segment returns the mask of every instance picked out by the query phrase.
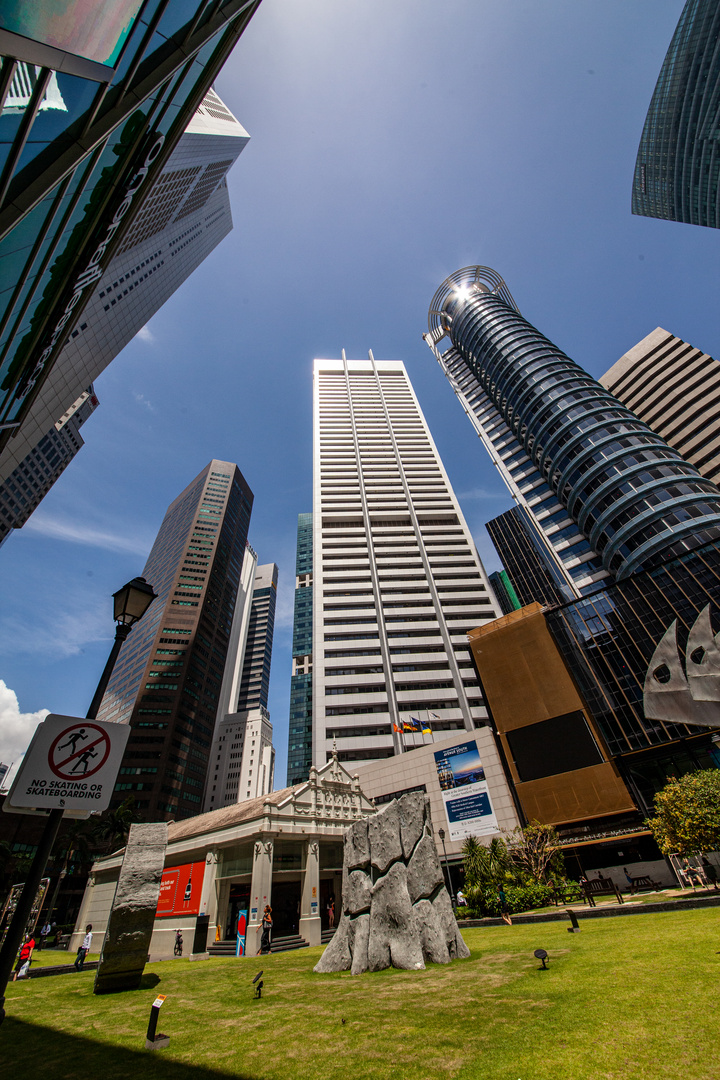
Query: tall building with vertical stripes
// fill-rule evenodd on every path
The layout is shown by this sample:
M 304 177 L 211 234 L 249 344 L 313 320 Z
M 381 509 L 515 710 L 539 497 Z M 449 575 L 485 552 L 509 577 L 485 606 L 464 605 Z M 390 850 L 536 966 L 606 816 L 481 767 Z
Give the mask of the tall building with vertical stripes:
M 720 362 L 659 327 L 630 350 L 599 379 L 600 383 L 693 465 L 697 468 L 701 475 L 717 484 L 720 479 Z
M 254 496 L 236 464 L 213 459 L 169 506 L 142 573 L 158 597 L 124 644 L 97 716 L 102 721 L 129 723 L 132 729 L 119 773 L 111 806 L 117 806 L 130 794 L 143 820 L 181 819 L 200 812 L 224 671 L 228 654 Z
M 486 723 L 487 713 L 467 643 L 467 631 L 499 616 L 500 610 L 403 364 L 395 361 L 339 359 L 314 361 L 313 623 L 312 652 L 313 765 L 323 766 L 335 749 L 346 767 L 402 752 L 401 722 L 420 712 L 429 714 L 434 731 L 471 730 Z

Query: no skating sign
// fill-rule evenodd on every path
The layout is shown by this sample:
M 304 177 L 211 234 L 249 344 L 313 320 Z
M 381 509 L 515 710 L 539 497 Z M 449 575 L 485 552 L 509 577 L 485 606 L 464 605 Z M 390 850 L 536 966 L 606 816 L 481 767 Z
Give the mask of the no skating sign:
M 7 809 L 53 809 L 93 811 L 106 809 L 109 805 L 123 753 L 130 733 L 129 725 L 98 722 L 50 714 L 38 727 L 23 760 L 6 800 Z

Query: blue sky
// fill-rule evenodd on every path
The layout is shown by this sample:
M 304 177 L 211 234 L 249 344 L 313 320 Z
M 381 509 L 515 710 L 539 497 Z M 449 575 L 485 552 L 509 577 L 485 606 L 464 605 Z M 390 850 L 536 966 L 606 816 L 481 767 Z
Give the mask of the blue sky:
M 285 780 L 296 515 L 311 508 L 311 374 L 313 357 L 374 355 L 404 361 L 488 569 L 498 565 L 483 525 L 512 504 L 422 338 L 430 299 L 444 277 L 465 264 L 486 263 L 504 276 L 523 314 L 596 377 L 658 324 L 717 357 L 720 322 L 716 293 L 720 235 L 715 231 L 631 216 L 629 208 L 634 157 L 657 75 L 683 4 L 680 0 L 443 0 L 265 0 L 217 82 L 217 89 L 252 137 L 229 177 L 235 229 L 95 384 L 102 406 L 82 429 L 87 444 L 27 525 L 0 549 L 0 760 L 18 755 L 40 709 L 83 716 L 114 634 L 109 595 L 140 570 L 167 505 L 213 456 L 237 462 L 256 495 L 249 537 L 261 561 L 279 563 L 280 583 L 270 702 L 277 753 L 277 787 Z

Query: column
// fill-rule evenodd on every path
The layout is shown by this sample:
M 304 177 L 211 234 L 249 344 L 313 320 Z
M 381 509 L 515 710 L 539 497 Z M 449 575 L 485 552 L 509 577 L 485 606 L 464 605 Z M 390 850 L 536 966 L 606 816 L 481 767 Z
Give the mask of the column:
M 265 841 L 255 842 L 254 849 L 250 899 L 250 909 L 246 941 L 246 956 L 258 955 L 260 951 L 262 914 L 266 904 L 272 905 L 271 896 L 272 890 L 273 840 Z
M 306 843 L 304 880 L 303 884 L 299 925 L 299 934 L 312 946 L 321 945 L 321 927 L 319 875 L 319 841 L 309 839 Z

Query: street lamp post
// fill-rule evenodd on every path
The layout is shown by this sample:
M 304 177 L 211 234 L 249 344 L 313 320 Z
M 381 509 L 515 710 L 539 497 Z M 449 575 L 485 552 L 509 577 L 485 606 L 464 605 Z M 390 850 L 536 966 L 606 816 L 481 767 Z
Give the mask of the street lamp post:
M 4 994 L 35 898 L 57 835 L 63 815 L 63 809 L 54 809 L 49 812 L 44 830 L 0 951 L 0 1025 L 4 1017 Z M 142 577 L 136 577 L 113 595 L 114 605 L 114 618 L 117 624 L 114 643 L 86 716 L 88 720 L 95 720 L 121 647 L 135 623 L 141 619 L 156 596 L 151 586 Z
M 445 866 L 448 888 L 453 909 L 455 912 L 456 904 L 448 862 L 445 843 L 445 833 L 444 829 L 440 828 L 438 834 L 441 840 L 443 849 Z

